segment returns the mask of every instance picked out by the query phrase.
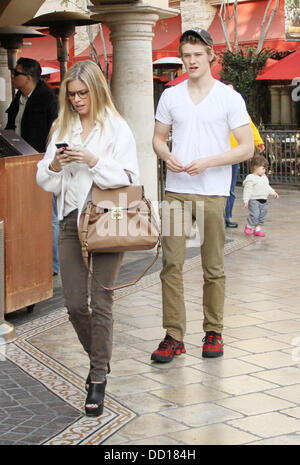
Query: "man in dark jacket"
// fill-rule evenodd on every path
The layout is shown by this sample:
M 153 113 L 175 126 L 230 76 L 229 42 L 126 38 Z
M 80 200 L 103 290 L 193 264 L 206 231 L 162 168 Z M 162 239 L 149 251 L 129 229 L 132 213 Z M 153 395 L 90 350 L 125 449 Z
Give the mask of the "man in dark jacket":
M 7 110 L 8 118 L 6 129 L 13 129 L 36 150 L 39 152 L 45 152 L 47 139 L 53 121 L 57 118 L 58 110 L 57 98 L 55 94 L 45 82 L 40 80 L 41 74 L 41 68 L 38 62 L 29 58 L 20 58 L 17 62 L 16 68 L 12 71 L 13 79 L 13 85 L 18 91 L 10 106 Z
M 58 106 L 57 97 L 47 84 L 41 80 L 41 68 L 39 63 L 35 60 L 28 58 L 20 58 L 17 62 L 16 67 L 12 72 L 13 85 L 18 90 L 11 104 L 7 110 L 8 118 L 6 129 L 12 129 L 36 150 L 40 153 L 46 152 L 47 138 L 53 121 L 57 118 L 58 112 Z M 58 226 L 56 200 L 53 196 L 52 209 L 53 249 L 53 273 L 57 274 L 59 270 L 58 249 Z

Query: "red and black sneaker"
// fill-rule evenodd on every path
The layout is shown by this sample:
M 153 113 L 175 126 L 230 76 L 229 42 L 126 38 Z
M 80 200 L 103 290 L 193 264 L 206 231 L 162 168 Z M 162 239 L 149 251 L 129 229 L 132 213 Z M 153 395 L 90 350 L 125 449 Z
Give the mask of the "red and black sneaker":
M 186 352 L 183 341 L 177 341 L 169 335 L 167 333 L 164 339 L 159 345 L 158 349 L 153 352 L 150 359 L 159 362 L 171 362 L 175 355 L 179 355 Z
M 202 342 L 204 342 L 203 346 L 202 357 L 206 357 L 210 358 L 222 356 L 223 354 L 223 345 L 224 347 L 223 341 L 221 335 L 213 331 L 208 331 L 210 332 L 206 332 L 206 334 Z

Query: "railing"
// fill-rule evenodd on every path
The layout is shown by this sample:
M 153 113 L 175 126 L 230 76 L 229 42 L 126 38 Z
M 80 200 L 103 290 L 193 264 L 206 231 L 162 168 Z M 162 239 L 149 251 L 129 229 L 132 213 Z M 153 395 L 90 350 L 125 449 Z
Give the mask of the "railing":
M 265 156 L 269 162 L 268 175 L 270 182 L 274 184 L 300 185 L 300 131 L 292 130 L 274 130 L 270 129 L 270 130 L 260 132 L 261 136 L 265 143 Z M 241 183 L 250 172 L 250 163 L 248 161 L 240 164 L 238 179 Z

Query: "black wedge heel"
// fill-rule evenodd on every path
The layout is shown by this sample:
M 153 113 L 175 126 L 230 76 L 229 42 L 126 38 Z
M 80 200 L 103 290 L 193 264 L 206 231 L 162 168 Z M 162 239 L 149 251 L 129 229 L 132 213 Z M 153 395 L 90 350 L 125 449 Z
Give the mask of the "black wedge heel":
M 99 416 L 103 413 L 104 403 L 106 380 L 102 384 L 90 382 L 87 396 L 85 404 L 85 411 L 87 416 Z M 91 404 L 94 404 L 98 406 L 96 407 L 88 407 L 86 406 Z

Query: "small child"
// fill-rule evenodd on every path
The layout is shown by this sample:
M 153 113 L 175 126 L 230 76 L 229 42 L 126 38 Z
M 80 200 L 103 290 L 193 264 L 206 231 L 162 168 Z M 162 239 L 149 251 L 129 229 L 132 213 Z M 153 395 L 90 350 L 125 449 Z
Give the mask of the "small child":
M 243 193 L 244 208 L 249 208 L 249 213 L 244 231 L 245 235 L 251 235 L 253 226 L 255 229 L 252 235 L 264 237 L 265 233 L 261 230 L 261 226 L 263 225 L 266 218 L 268 207 L 267 199 L 269 195 L 274 195 L 275 198 L 280 197 L 270 185 L 269 181 L 265 173 L 268 165 L 267 159 L 262 155 L 256 155 L 251 159 L 250 166 L 252 173 L 247 176 L 243 183 L 244 188 Z

